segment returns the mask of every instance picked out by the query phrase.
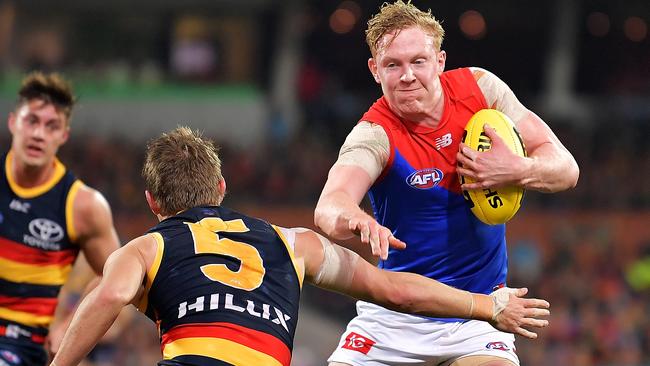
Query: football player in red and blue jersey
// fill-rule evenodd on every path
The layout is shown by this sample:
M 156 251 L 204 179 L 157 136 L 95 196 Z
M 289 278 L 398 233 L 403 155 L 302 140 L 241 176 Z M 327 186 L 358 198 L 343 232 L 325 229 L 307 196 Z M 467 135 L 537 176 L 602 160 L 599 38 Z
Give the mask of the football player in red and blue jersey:
M 67 280 L 73 264 L 81 251 L 95 273 L 101 275 L 103 266 L 110 253 L 120 246 L 113 224 L 109 205 L 100 193 L 82 183 L 56 158 L 57 150 L 68 140 L 74 99 L 70 85 L 58 75 L 35 72 L 29 75 L 23 81 L 16 109 L 9 114 L 8 126 L 12 136 L 11 148 L 2 158 L 2 171 L 0 175 L 0 360 L 0 364 L 24 366 L 44 366 L 49 360 L 44 345 L 48 344 L 48 351 L 55 352 L 67 324 L 64 319 L 48 330 L 53 321 L 60 288 Z
M 362 242 L 370 245 L 373 254 L 380 257 L 379 268 L 417 273 L 463 290 L 487 294 L 505 285 L 507 270 L 505 225 L 484 225 L 471 212 L 463 197 L 462 189 L 485 189 L 502 186 L 516 186 L 544 192 L 555 192 L 575 187 L 579 173 L 577 163 L 543 120 L 522 105 L 505 83 L 489 71 L 473 67 L 445 71 L 446 53 L 441 48 L 444 32 L 440 23 L 430 14 L 400 0 L 382 5 L 379 13 L 368 22 L 366 37 L 371 53 L 368 66 L 373 78 L 381 87 L 383 94 L 362 117 L 349 134 L 328 177 L 315 211 L 315 224 L 334 240 L 345 240 L 359 234 Z M 336 365 L 408 364 L 413 365 L 477 365 L 488 360 L 491 365 L 518 365 L 513 336 L 500 332 L 484 322 L 453 319 L 442 320 L 410 316 L 390 311 L 374 304 L 358 302 L 358 315 L 349 325 L 330 361 Z M 494 143 L 489 151 L 477 152 L 462 144 L 463 129 L 472 115 L 484 108 L 497 109 L 513 119 L 528 152 L 528 157 L 515 156 L 489 126 L 484 126 L 487 135 Z M 374 342 L 370 349 L 361 353 L 349 347 L 349 334 L 358 334 Z M 360 203 L 367 192 L 374 212 L 374 218 L 359 207 Z M 460 185 L 459 174 L 473 179 L 475 183 Z M 503 346 L 486 347 L 495 342 Z M 403 324 L 396 332 L 396 324 Z
M 221 162 L 212 143 L 186 127 L 182 127 L 153 140 L 148 145 L 143 171 L 148 205 L 161 222 L 119 250 L 108 259 L 101 282 L 81 303 L 51 366 L 76 366 L 108 329 L 124 306 L 133 303 L 158 325 L 163 359 L 157 365 L 184 366 L 264 365 L 269 366 L 289 366 L 298 316 L 299 299 L 304 280 L 363 299 L 374 301 L 392 309 L 430 316 L 460 317 L 486 320 L 501 330 L 531 336 L 526 327 L 544 327 L 549 323 L 542 318 L 549 314 L 547 301 L 520 298 L 526 293 L 525 289 L 505 291 L 492 295 L 476 294 L 454 288 L 415 274 L 383 271 L 360 259 L 358 255 L 333 243 L 310 230 L 283 228 L 229 209 L 221 205 L 226 189 L 225 181 L 221 173 Z M 356 337 L 350 339 L 352 346 L 367 347 L 369 340 Z

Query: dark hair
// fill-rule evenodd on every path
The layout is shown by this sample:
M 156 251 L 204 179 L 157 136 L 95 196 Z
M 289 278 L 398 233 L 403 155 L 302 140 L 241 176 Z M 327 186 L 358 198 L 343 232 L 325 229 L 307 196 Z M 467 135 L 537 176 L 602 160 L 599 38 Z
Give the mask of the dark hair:
M 66 118 L 70 118 L 73 107 L 76 101 L 70 83 L 57 73 L 45 74 L 41 72 L 32 72 L 23 79 L 21 87 L 18 93 L 18 105 L 34 100 L 41 100 L 46 103 L 53 104 L 56 109 L 64 113 Z

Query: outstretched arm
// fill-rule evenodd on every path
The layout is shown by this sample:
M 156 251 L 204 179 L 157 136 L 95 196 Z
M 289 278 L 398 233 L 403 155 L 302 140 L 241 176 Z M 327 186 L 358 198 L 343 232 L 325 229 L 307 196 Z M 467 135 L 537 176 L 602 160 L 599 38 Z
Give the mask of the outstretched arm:
M 305 273 L 307 280 L 321 287 L 343 293 L 359 299 L 370 301 L 397 311 L 435 317 L 456 317 L 488 321 L 500 330 L 521 335 L 530 338 L 537 338 L 535 334 L 524 327 L 546 327 L 549 321 L 540 318 L 549 315 L 548 304 L 545 300 L 520 298 L 526 294 L 527 289 L 514 289 L 505 296 L 475 294 L 448 286 L 439 282 L 416 274 L 381 270 L 373 266 L 351 251 L 332 243 L 327 239 L 309 230 L 302 230 L 296 234 L 295 248 L 297 256 L 304 261 Z
M 374 182 L 380 174 L 388 159 L 389 147 L 388 138 L 382 127 L 366 122 L 362 122 L 351 131 L 341 149 L 338 160 L 331 169 L 315 210 L 314 223 L 327 235 L 337 240 L 346 240 L 358 234 L 362 243 L 370 244 L 373 255 L 387 259 L 389 246 L 394 248 L 401 249 L 405 248 L 406 244 L 393 236 L 389 229 L 381 225 L 370 215 L 360 208 L 359 204 Z
M 155 239 L 149 236 L 142 236 L 134 240 L 111 255 L 106 263 L 103 276 L 99 284 L 80 304 L 64 337 L 60 348 L 51 364 L 55 366 L 70 366 L 77 365 L 92 349 L 114 322 L 123 307 L 130 303 L 137 301 L 142 294 L 143 288 L 143 281 L 147 268 L 147 261 L 146 256 L 150 251 L 146 248 L 156 245 Z

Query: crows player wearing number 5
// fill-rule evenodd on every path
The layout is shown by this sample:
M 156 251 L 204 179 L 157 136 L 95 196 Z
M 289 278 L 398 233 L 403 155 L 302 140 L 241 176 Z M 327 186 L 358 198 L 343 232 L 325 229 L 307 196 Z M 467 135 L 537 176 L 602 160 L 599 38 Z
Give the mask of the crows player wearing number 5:
M 549 314 L 547 301 L 521 298 L 525 289 L 516 291 L 519 296 L 497 296 L 479 295 L 455 289 L 418 275 L 383 271 L 360 259 L 356 254 L 334 244 L 310 230 L 282 228 L 220 206 L 226 187 L 221 172 L 221 163 L 213 144 L 187 128 L 181 127 L 152 141 L 148 145 L 143 171 L 148 205 L 161 222 L 146 234 L 133 240 L 109 258 L 101 283 L 81 304 L 52 364 L 60 366 L 76 365 L 111 325 L 123 306 L 133 303 L 159 325 L 163 358 L 159 365 L 193 365 L 197 366 L 228 365 L 276 365 L 289 366 L 303 278 L 317 285 L 381 304 L 393 309 L 432 316 L 454 316 L 487 320 L 503 331 L 522 333 L 521 324 L 545 327 L 548 321 L 539 318 Z

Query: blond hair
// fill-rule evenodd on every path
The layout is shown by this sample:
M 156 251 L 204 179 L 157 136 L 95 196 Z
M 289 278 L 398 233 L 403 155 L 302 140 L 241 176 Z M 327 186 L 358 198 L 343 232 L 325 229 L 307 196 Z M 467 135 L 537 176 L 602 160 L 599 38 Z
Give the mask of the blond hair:
M 439 22 L 432 14 L 430 9 L 426 12 L 420 10 L 409 2 L 398 0 L 393 3 L 385 3 L 380 7 L 380 11 L 371 18 L 368 22 L 368 27 L 366 31 L 366 41 L 370 49 L 372 56 L 375 57 L 378 50 L 378 44 L 383 36 L 394 31 L 398 31 L 414 26 L 421 28 L 426 33 L 433 37 L 436 50 L 440 51 L 442 42 L 444 37 L 444 30 Z
M 38 71 L 28 74 L 22 81 L 22 85 L 18 92 L 18 106 L 33 100 L 40 100 L 48 104 L 52 104 L 58 111 L 63 112 L 67 119 L 70 119 L 73 107 L 76 101 L 73 93 L 71 84 L 60 75 L 56 73 L 47 74 Z
M 225 193 L 219 189 L 219 184 L 223 177 L 221 171 L 221 163 L 217 150 L 212 141 L 202 137 L 201 133 L 193 131 L 187 127 L 179 127 L 150 141 L 147 146 L 142 175 L 144 179 L 146 189 L 151 193 L 161 209 L 160 215 L 169 216 L 194 207 L 205 205 L 219 205 Z

